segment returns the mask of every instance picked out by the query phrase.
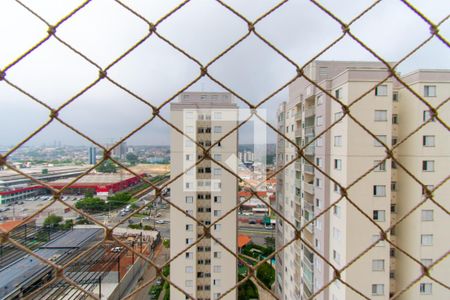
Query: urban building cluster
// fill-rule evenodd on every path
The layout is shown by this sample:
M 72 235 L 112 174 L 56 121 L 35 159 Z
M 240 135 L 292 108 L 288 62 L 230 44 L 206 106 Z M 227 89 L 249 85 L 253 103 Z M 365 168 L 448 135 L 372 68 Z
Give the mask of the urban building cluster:
M 301 77 L 289 86 L 289 100 L 280 105 L 278 111 L 278 128 L 289 140 L 279 135 L 277 143 L 277 163 L 279 168 L 295 160 L 277 176 L 277 209 L 299 229 L 306 225 L 302 233 L 303 242 L 298 240 L 276 256 L 276 284 L 274 290 L 281 299 L 306 299 L 334 279 L 335 271 L 330 265 L 339 270 L 357 258 L 355 262 L 340 274 L 342 280 L 372 299 L 388 299 L 406 287 L 422 274 L 423 266 L 428 267 L 448 251 L 448 236 L 446 232 L 450 225 L 447 212 L 430 201 L 425 202 L 409 215 L 409 211 L 418 205 L 431 190 L 435 200 L 448 210 L 449 185 L 443 185 L 434 192 L 432 187 L 447 178 L 450 169 L 448 131 L 434 119 L 431 111 L 407 88 L 392 78 L 384 64 L 373 62 L 314 61 L 304 72 L 322 88 L 320 89 Z M 450 96 L 450 71 L 438 70 L 419 70 L 400 77 L 411 89 L 435 107 Z M 440 299 L 448 298 L 448 289 L 424 276 L 403 294 L 399 299 L 420 299 L 424 296 Z M 359 295 L 337 280 L 314 299 L 360 299 Z M 294 229 L 279 218 L 276 243 L 279 248 L 296 237 Z M 450 262 L 444 259 L 433 270 L 433 275 L 440 279 L 448 278 Z M 329 97 L 327 93 L 332 95 L 350 107 L 350 112 L 361 124 L 344 115 L 341 105 Z M 450 106 L 444 105 L 437 112 L 444 121 L 450 118 Z M 418 261 L 414 261 L 404 253 L 384 240 L 380 229 L 387 231 L 386 237 Z M 297 152 L 294 144 L 305 148 L 305 158 L 296 160 Z M 397 146 L 393 152 L 395 160 L 389 158 L 383 144 L 390 148 Z M 339 200 L 342 194 L 340 186 L 346 188 L 347 197 L 353 201 Z M 359 258 L 372 243 L 377 244 Z M 411 135 L 420 125 L 431 121 Z M 363 127 L 373 133 L 377 139 L 365 131 Z M 372 168 L 372 172 L 362 176 Z M 392 227 L 400 219 L 399 225 Z

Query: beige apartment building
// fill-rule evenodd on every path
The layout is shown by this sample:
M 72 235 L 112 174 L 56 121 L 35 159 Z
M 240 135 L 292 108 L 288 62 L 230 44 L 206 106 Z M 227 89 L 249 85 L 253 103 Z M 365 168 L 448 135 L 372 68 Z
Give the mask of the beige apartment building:
M 278 111 L 278 127 L 291 141 L 278 136 L 277 147 L 277 162 L 280 167 L 296 158 L 296 150 L 292 142 L 302 147 L 318 137 L 305 151 L 306 158 L 293 163 L 278 175 L 277 196 L 277 208 L 299 229 L 325 209 L 332 208 L 302 230 L 302 236 L 307 242 L 296 241 L 277 256 L 275 291 L 281 299 L 307 299 L 334 278 L 334 271 L 317 253 L 324 257 L 338 270 L 345 266 L 378 239 L 380 230 L 348 201 L 344 199 L 335 204 L 341 195 L 340 187 L 318 171 L 318 167 L 346 188 L 371 168 L 376 168 L 348 189 L 348 197 L 370 218 L 385 231 L 424 199 L 423 187 L 391 159 L 385 161 L 386 149 L 353 120 L 346 116 L 329 130 L 324 130 L 343 116 L 341 105 L 304 79 L 300 79 L 289 86 L 289 100 L 280 105 Z M 431 117 L 427 107 L 410 91 L 391 78 L 379 84 L 388 74 L 388 70 L 379 62 L 365 62 L 315 61 L 306 69 L 306 74 L 324 89 L 347 105 L 360 98 L 350 109 L 352 115 L 389 147 L 399 143 L 415 129 Z M 341 274 L 343 280 L 371 299 L 388 299 L 405 288 L 421 274 L 422 266 L 385 241 L 380 241 Z M 430 201 L 427 201 L 388 233 L 387 238 L 426 266 L 448 252 L 450 219 L 446 212 Z M 400 164 L 431 189 L 448 177 L 450 168 L 450 153 L 449 132 L 434 119 L 395 149 L 394 153 Z M 420 70 L 401 77 L 411 88 L 435 107 L 450 97 L 450 70 Z M 412 286 L 400 299 L 447 299 L 450 295 L 446 288 L 425 277 Z M 335 282 L 313 299 L 360 299 L 359 295 L 341 283 Z M 442 260 L 430 270 L 430 274 L 448 285 L 450 261 Z M 294 239 L 295 230 L 279 219 L 277 247 Z M 434 199 L 448 211 L 450 205 L 444 196 L 450 194 L 450 185 L 444 184 L 433 193 Z M 450 124 L 450 105 L 443 105 L 438 111 L 440 118 Z M 375 91 L 364 93 L 375 86 Z
M 203 156 L 203 150 L 187 137 L 172 129 L 171 136 L 171 177 L 174 178 L 185 171 L 171 186 L 171 201 L 185 212 L 200 222 L 200 224 L 180 211 L 172 207 L 170 211 L 170 252 L 171 258 L 177 257 L 171 262 L 171 280 L 181 289 L 196 299 L 203 300 L 217 299 L 237 283 L 237 259 L 215 240 L 205 237 L 193 245 L 203 234 L 204 229 L 201 224 L 209 226 L 237 205 L 237 178 L 217 164 L 207 159 L 194 166 Z M 185 92 L 180 95 L 178 102 L 171 104 L 171 122 L 199 144 L 207 148 L 218 141 L 238 125 L 238 110 L 230 93 Z M 211 148 L 210 157 L 223 164 L 231 171 L 237 173 L 237 157 L 238 135 L 236 130 Z M 237 216 L 235 210 L 210 228 L 210 233 L 233 252 L 237 253 Z M 185 295 L 171 285 L 170 295 L 173 300 L 188 299 Z M 226 295 L 223 299 L 236 299 L 236 289 Z

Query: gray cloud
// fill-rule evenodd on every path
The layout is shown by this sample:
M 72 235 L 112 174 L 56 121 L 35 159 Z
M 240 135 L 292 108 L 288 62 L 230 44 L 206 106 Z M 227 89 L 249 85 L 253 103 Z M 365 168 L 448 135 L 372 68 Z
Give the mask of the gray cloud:
M 113 1 L 107 0 L 95 0 L 58 28 L 57 35 L 103 68 L 138 41 L 148 32 L 147 24 Z M 7 72 L 8 79 L 52 107 L 59 106 L 97 78 L 98 69 L 54 39 L 49 40 Z M 153 104 L 159 105 L 199 75 L 199 67 L 180 53 L 153 35 L 107 73 L 111 78 Z M 208 62 L 247 32 L 247 24 L 212 0 L 193 0 L 157 27 L 160 33 L 203 63 Z M 104 80 L 61 111 L 61 118 L 102 143 L 122 137 L 151 116 L 151 108 Z M 257 31 L 301 66 L 342 34 L 339 24 L 308 1 L 290 1 L 256 25 Z M 275 52 L 252 35 L 209 68 L 210 74 L 253 103 L 260 101 L 295 75 L 295 69 Z M 430 35 L 426 23 L 399 1 L 385 0 L 351 26 L 351 31 L 387 60 L 395 61 L 400 59 Z M 47 26 L 14 1 L 1 1 L 0 6 L 4 26 L 0 26 L 0 69 L 5 67 L 46 35 Z M 22 94 L 0 82 L 0 145 L 11 145 L 17 143 L 48 119 L 48 112 Z M 398 67 L 400 72 L 408 72 L 418 68 L 450 68 L 447 47 L 435 38 Z M 374 56 L 347 37 L 318 58 L 326 60 L 374 60 Z M 82 1 L 29 1 L 23 1 L 52 25 Z M 123 1 L 153 23 L 177 5 L 179 1 L 142 1 Z M 130 144 L 168 144 L 169 127 L 160 121 L 155 121 L 130 139 Z M 327 1 L 320 2 L 345 22 L 349 22 L 373 1 Z M 59 140 L 67 144 L 89 143 L 60 125 L 54 124 L 29 142 L 35 144 Z M 246 17 L 253 20 L 275 5 L 278 1 L 234 1 L 225 1 Z M 429 2 L 417 1 L 410 2 L 437 24 L 450 10 L 450 2 L 443 0 Z M 285 90 L 262 107 L 268 110 L 269 121 L 275 123 L 274 111 L 280 101 L 288 98 Z M 215 83 L 203 77 L 191 90 L 222 90 Z M 440 26 L 440 34 L 449 37 L 450 21 Z M 249 125 L 240 137 L 244 137 L 252 129 Z M 168 118 L 168 107 L 164 107 L 162 114 Z M 273 134 L 268 138 L 273 141 Z

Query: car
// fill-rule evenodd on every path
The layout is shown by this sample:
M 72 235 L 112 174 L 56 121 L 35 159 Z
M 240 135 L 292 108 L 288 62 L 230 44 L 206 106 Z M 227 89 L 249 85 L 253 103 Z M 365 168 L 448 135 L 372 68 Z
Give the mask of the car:
M 150 217 L 148 216 L 145 217 L 141 220 L 148 221 L 150 220 Z
M 156 218 L 158 218 L 162 216 L 161 213 L 157 213 L 156 216 Z
M 256 224 L 256 220 L 252 219 L 250 221 L 249 219 L 249 224 Z
M 113 247 L 111 250 L 111 252 L 116 253 L 120 253 L 122 251 L 123 247 L 120 247 L 116 246 L 118 247 Z
M 158 220 L 154 223 L 159 224 L 165 224 L 166 221 L 162 220 Z

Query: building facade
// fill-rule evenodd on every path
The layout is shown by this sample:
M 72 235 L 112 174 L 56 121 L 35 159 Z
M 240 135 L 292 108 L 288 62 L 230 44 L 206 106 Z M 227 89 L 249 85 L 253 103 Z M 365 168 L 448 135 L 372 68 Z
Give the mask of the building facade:
M 220 242 L 233 252 L 237 253 L 237 215 L 236 211 L 224 216 L 237 205 L 237 178 L 222 167 L 208 158 L 202 160 L 204 152 L 194 141 L 206 148 L 213 146 L 210 151 L 210 157 L 224 165 L 231 171 L 236 173 L 238 160 L 237 155 L 237 131 L 233 132 L 222 140 L 224 136 L 238 125 L 238 111 L 230 93 L 219 93 L 187 92 L 179 95 L 179 102 L 171 104 L 171 122 L 189 137 L 184 136 L 172 128 L 171 135 L 171 178 L 175 178 L 180 174 L 184 174 L 171 185 L 171 201 L 184 211 L 171 208 L 170 217 L 170 253 L 172 258 L 178 257 L 171 262 L 171 270 L 176 270 L 178 276 L 170 276 L 175 284 L 195 298 L 205 300 L 216 299 L 233 287 L 237 281 L 237 262 L 234 256 L 218 243 Z M 171 299 L 186 299 L 186 296 L 171 285 Z M 219 242 L 203 234 L 204 226 L 211 226 L 210 232 Z M 236 299 L 237 290 L 235 288 L 222 299 Z M 192 216 L 195 220 L 187 216 Z
M 307 299 L 334 278 L 334 271 L 326 261 L 330 262 L 339 271 L 380 238 L 380 228 L 387 231 L 387 238 L 427 266 L 447 252 L 444 228 L 450 226 L 450 221 L 445 211 L 428 201 L 391 230 L 391 226 L 423 199 L 422 187 L 402 168 L 391 159 L 386 159 L 386 150 L 380 141 L 390 148 L 399 143 L 393 152 L 399 163 L 431 188 L 448 177 L 450 147 L 445 141 L 449 131 L 436 121 L 430 122 L 405 142 L 400 142 L 431 117 L 427 107 L 410 91 L 390 77 L 386 66 L 376 62 L 340 62 L 314 61 L 306 70 L 305 74 L 346 105 L 350 105 L 350 112 L 360 124 L 343 114 L 341 105 L 305 79 L 296 80 L 289 88 L 289 100 L 280 105 L 278 112 L 278 129 L 288 137 L 289 141 L 280 136 L 277 145 L 277 163 L 282 166 L 296 159 L 296 149 L 293 143 L 305 148 L 305 157 L 292 163 L 278 175 L 277 207 L 289 221 L 299 229 L 303 227 L 302 236 L 305 242 L 295 241 L 277 257 L 276 278 L 276 293 L 283 299 Z M 380 241 L 341 273 L 341 279 L 370 298 L 386 299 L 400 291 L 421 274 L 421 266 L 385 241 Z M 435 107 L 450 97 L 450 71 L 421 70 L 404 76 L 403 80 Z M 422 296 L 431 295 L 440 299 L 448 292 L 445 288 L 424 278 L 402 295 L 401 299 L 418 299 Z M 340 282 L 336 281 L 313 299 L 360 299 L 358 295 Z M 292 240 L 296 231 L 279 219 L 277 247 Z M 438 278 L 445 279 L 449 269 L 449 262 L 443 261 L 432 269 Z M 438 201 L 450 192 L 449 186 L 442 185 L 433 195 Z M 448 122 L 450 115 L 449 108 L 443 105 L 439 110 L 439 116 Z M 348 199 L 342 198 L 340 186 L 347 187 L 367 172 L 369 172 L 347 190 Z M 329 209 L 311 223 L 312 218 L 322 213 L 325 209 Z M 373 133 L 378 139 L 373 138 L 364 128 Z M 448 211 L 448 203 L 443 205 Z

